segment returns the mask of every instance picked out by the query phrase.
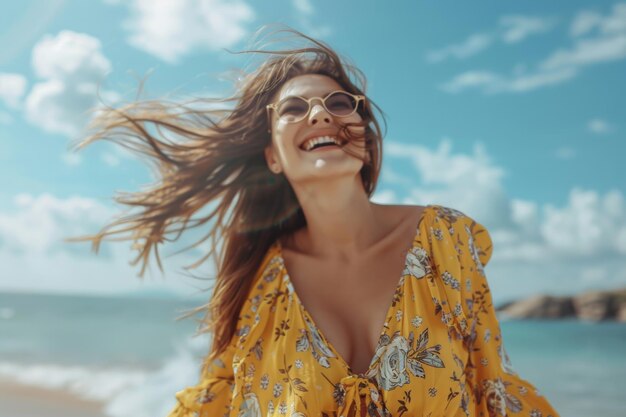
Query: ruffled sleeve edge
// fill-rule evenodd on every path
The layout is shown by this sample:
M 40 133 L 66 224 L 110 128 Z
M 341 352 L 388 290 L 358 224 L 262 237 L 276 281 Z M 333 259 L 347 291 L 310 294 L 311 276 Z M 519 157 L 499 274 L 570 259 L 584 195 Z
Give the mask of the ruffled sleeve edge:
M 233 379 L 227 378 L 209 378 L 204 380 L 199 384 L 195 386 L 187 388 L 176 393 L 177 403 L 171 412 L 168 417 L 197 417 L 199 412 L 202 415 L 212 415 L 219 416 L 227 413 L 231 400 L 234 383 Z M 215 412 L 209 412 L 208 407 L 215 406 Z M 223 407 L 222 414 L 220 412 L 220 407 Z M 230 395 L 225 391 L 230 390 Z

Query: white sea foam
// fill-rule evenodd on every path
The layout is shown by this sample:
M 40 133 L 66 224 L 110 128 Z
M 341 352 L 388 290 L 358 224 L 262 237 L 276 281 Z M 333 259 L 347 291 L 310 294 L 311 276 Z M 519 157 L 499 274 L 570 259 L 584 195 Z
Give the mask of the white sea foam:
M 82 398 L 98 401 L 105 401 L 117 395 L 128 387 L 144 382 L 147 377 L 146 373 L 141 371 L 133 371 L 125 369 L 96 369 L 78 366 L 65 366 L 53 364 L 41 364 L 19 365 L 0 361 L 0 378 L 15 381 L 22 385 L 33 386 L 46 389 L 61 389 L 66 390 Z
M 102 402 L 105 407 L 105 413 L 112 417 L 150 417 L 167 415 L 175 404 L 175 393 L 198 382 L 201 359 L 206 353 L 208 342 L 207 337 L 195 337 L 176 347 L 176 354 L 170 358 L 156 371 L 122 368 L 123 367 L 100 368 L 80 366 L 64 366 L 53 364 L 38 364 L 20 365 L 7 362 L 0 362 L 0 378 L 25 385 L 48 389 L 63 389 L 80 398 Z
M 108 401 L 105 412 L 112 417 L 143 417 L 166 416 L 176 403 L 175 393 L 187 387 L 198 383 L 201 360 L 206 353 L 208 342 L 206 337 L 191 338 L 183 345 L 177 346 L 175 355 L 171 358 L 157 371 L 151 374 L 143 383 L 131 387 Z

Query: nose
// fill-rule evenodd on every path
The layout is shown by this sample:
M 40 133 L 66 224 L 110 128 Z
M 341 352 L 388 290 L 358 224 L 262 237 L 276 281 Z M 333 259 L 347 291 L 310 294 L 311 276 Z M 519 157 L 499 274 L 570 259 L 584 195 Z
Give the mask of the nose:
M 309 125 L 315 125 L 321 122 L 322 123 L 330 124 L 332 120 L 331 116 L 322 105 L 320 102 L 316 104 L 312 105 L 310 112 L 308 121 Z

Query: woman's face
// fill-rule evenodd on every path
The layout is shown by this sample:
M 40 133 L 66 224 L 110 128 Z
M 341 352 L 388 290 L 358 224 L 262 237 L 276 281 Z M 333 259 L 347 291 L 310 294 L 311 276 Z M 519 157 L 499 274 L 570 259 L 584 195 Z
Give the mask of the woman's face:
M 313 99 L 309 114 L 300 121 L 291 123 L 279 119 L 275 111 L 271 110 L 271 128 L 272 144 L 265 149 L 265 154 L 268 165 L 273 172 L 283 172 L 291 184 L 318 179 L 349 175 L 358 175 L 363 165 L 362 160 L 351 155 L 337 146 L 329 146 L 307 151 L 301 147 L 311 138 L 327 136 L 338 137 L 341 124 L 359 122 L 363 119 L 357 112 L 345 117 L 332 116 L 323 106 L 321 99 Z M 331 92 L 343 89 L 337 81 L 325 75 L 309 74 L 295 77 L 287 81 L 273 98 L 272 103 L 276 103 L 288 96 L 298 96 L 306 98 L 317 97 L 325 97 Z M 365 159 L 364 138 L 357 144 L 350 143 L 345 147 Z M 364 128 L 350 128 L 353 135 L 363 138 Z

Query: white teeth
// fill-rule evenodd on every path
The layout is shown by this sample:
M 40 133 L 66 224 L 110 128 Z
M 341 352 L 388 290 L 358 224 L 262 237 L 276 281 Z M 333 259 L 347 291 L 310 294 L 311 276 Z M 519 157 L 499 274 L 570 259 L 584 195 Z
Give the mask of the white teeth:
M 320 136 L 322 137 L 318 137 L 307 140 L 301 147 L 306 151 L 310 151 L 315 145 L 322 143 L 334 143 L 340 146 L 342 144 L 341 143 L 336 137 L 332 136 Z

